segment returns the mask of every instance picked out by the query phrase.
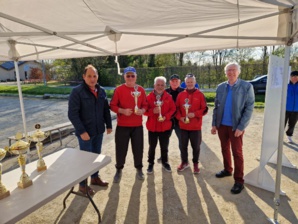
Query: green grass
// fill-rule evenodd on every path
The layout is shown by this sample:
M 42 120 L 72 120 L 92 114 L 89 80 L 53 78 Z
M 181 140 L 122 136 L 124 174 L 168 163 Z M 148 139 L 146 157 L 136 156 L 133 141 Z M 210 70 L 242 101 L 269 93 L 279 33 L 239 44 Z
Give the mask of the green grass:
M 44 86 L 44 84 L 31 84 L 21 85 L 23 94 L 32 95 L 56 94 L 70 94 L 72 89 L 68 86 L 66 86 L 62 83 L 53 82 L 49 82 L 47 86 Z M 18 91 L 17 86 L 13 85 L 0 85 L 0 94 L 18 94 Z M 264 108 L 265 102 L 265 95 L 256 95 L 255 98 L 255 108 Z M 215 92 L 205 92 L 204 94 L 206 98 L 206 100 L 209 106 L 214 106 L 214 104 Z M 106 90 L 106 91 L 108 98 L 112 97 L 114 91 L 112 90 Z M 146 94 L 148 94 L 152 91 L 146 91 Z

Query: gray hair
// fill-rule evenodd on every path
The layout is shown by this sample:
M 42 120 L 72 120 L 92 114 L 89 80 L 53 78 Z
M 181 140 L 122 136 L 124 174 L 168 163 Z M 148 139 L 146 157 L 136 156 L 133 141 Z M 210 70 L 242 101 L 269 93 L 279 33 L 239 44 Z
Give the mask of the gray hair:
M 192 78 L 196 83 L 196 79 L 195 75 L 191 74 L 190 72 L 189 74 L 187 74 L 184 80 L 186 82 L 187 79 Z
M 163 76 L 157 76 L 159 77 L 155 77 L 154 82 L 155 85 L 157 81 L 160 80 L 164 81 L 164 84 L 166 84 L 166 78 Z
M 239 73 L 240 75 L 241 70 L 241 66 L 236 62 L 230 62 L 232 63 L 228 63 L 225 67 L 224 69 L 225 73 L 227 72 L 228 68 L 232 66 L 236 66 Z

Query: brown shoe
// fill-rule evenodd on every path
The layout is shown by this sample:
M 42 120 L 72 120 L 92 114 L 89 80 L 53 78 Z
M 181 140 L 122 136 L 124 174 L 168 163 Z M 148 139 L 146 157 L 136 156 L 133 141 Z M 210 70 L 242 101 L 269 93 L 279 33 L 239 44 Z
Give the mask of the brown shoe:
M 95 191 L 91 188 L 89 186 L 85 187 L 87 186 L 79 186 L 79 191 L 83 194 L 87 194 L 87 189 L 90 196 L 91 196 L 95 194 Z
M 91 178 L 91 183 L 92 185 L 96 185 L 104 187 L 108 186 L 109 183 L 105 181 L 100 179 L 100 177 L 94 177 L 96 178 Z

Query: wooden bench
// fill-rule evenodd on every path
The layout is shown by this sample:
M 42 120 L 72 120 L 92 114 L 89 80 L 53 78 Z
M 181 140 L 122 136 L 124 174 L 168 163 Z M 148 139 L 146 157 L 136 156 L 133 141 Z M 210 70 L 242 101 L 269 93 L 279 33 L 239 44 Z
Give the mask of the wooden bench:
M 51 126 L 43 128 L 40 129 L 44 132 L 50 132 L 50 137 L 49 135 L 50 139 L 50 140 L 52 144 L 52 132 L 54 131 L 58 131 L 59 135 L 60 142 L 60 146 L 62 146 L 62 137 L 61 130 L 67 127 L 72 126 L 72 123 L 70 122 L 66 122 L 64 123 L 58 124 Z M 12 140 L 16 141 L 16 140 L 15 136 L 10 136 L 9 138 L 8 136 L 9 142 L 9 146 L 11 146 L 11 142 Z M 34 132 L 35 131 L 30 131 L 29 133 L 28 131 L 28 136 L 32 135 Z M 23 133 L 23 138 L 24 140 L 25 136 Z

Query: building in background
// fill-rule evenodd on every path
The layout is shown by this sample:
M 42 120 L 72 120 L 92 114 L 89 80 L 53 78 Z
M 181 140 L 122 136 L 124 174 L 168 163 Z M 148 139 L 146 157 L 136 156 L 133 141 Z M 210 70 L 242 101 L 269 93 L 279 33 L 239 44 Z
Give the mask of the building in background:
M 9 61 L 1 64 L 0 65 L 0 80 L 1 82 L 10 81 L 16 81 L 16 75 L 14 63 L 13 61 Z M 23 81 L 29 79 L 31 74 L 31 68 L 37 68 L 41 69 L 42 68 L 40 63 L 36 61 L 19 61 L 18 64 L 20 76 L 20 80 Z

